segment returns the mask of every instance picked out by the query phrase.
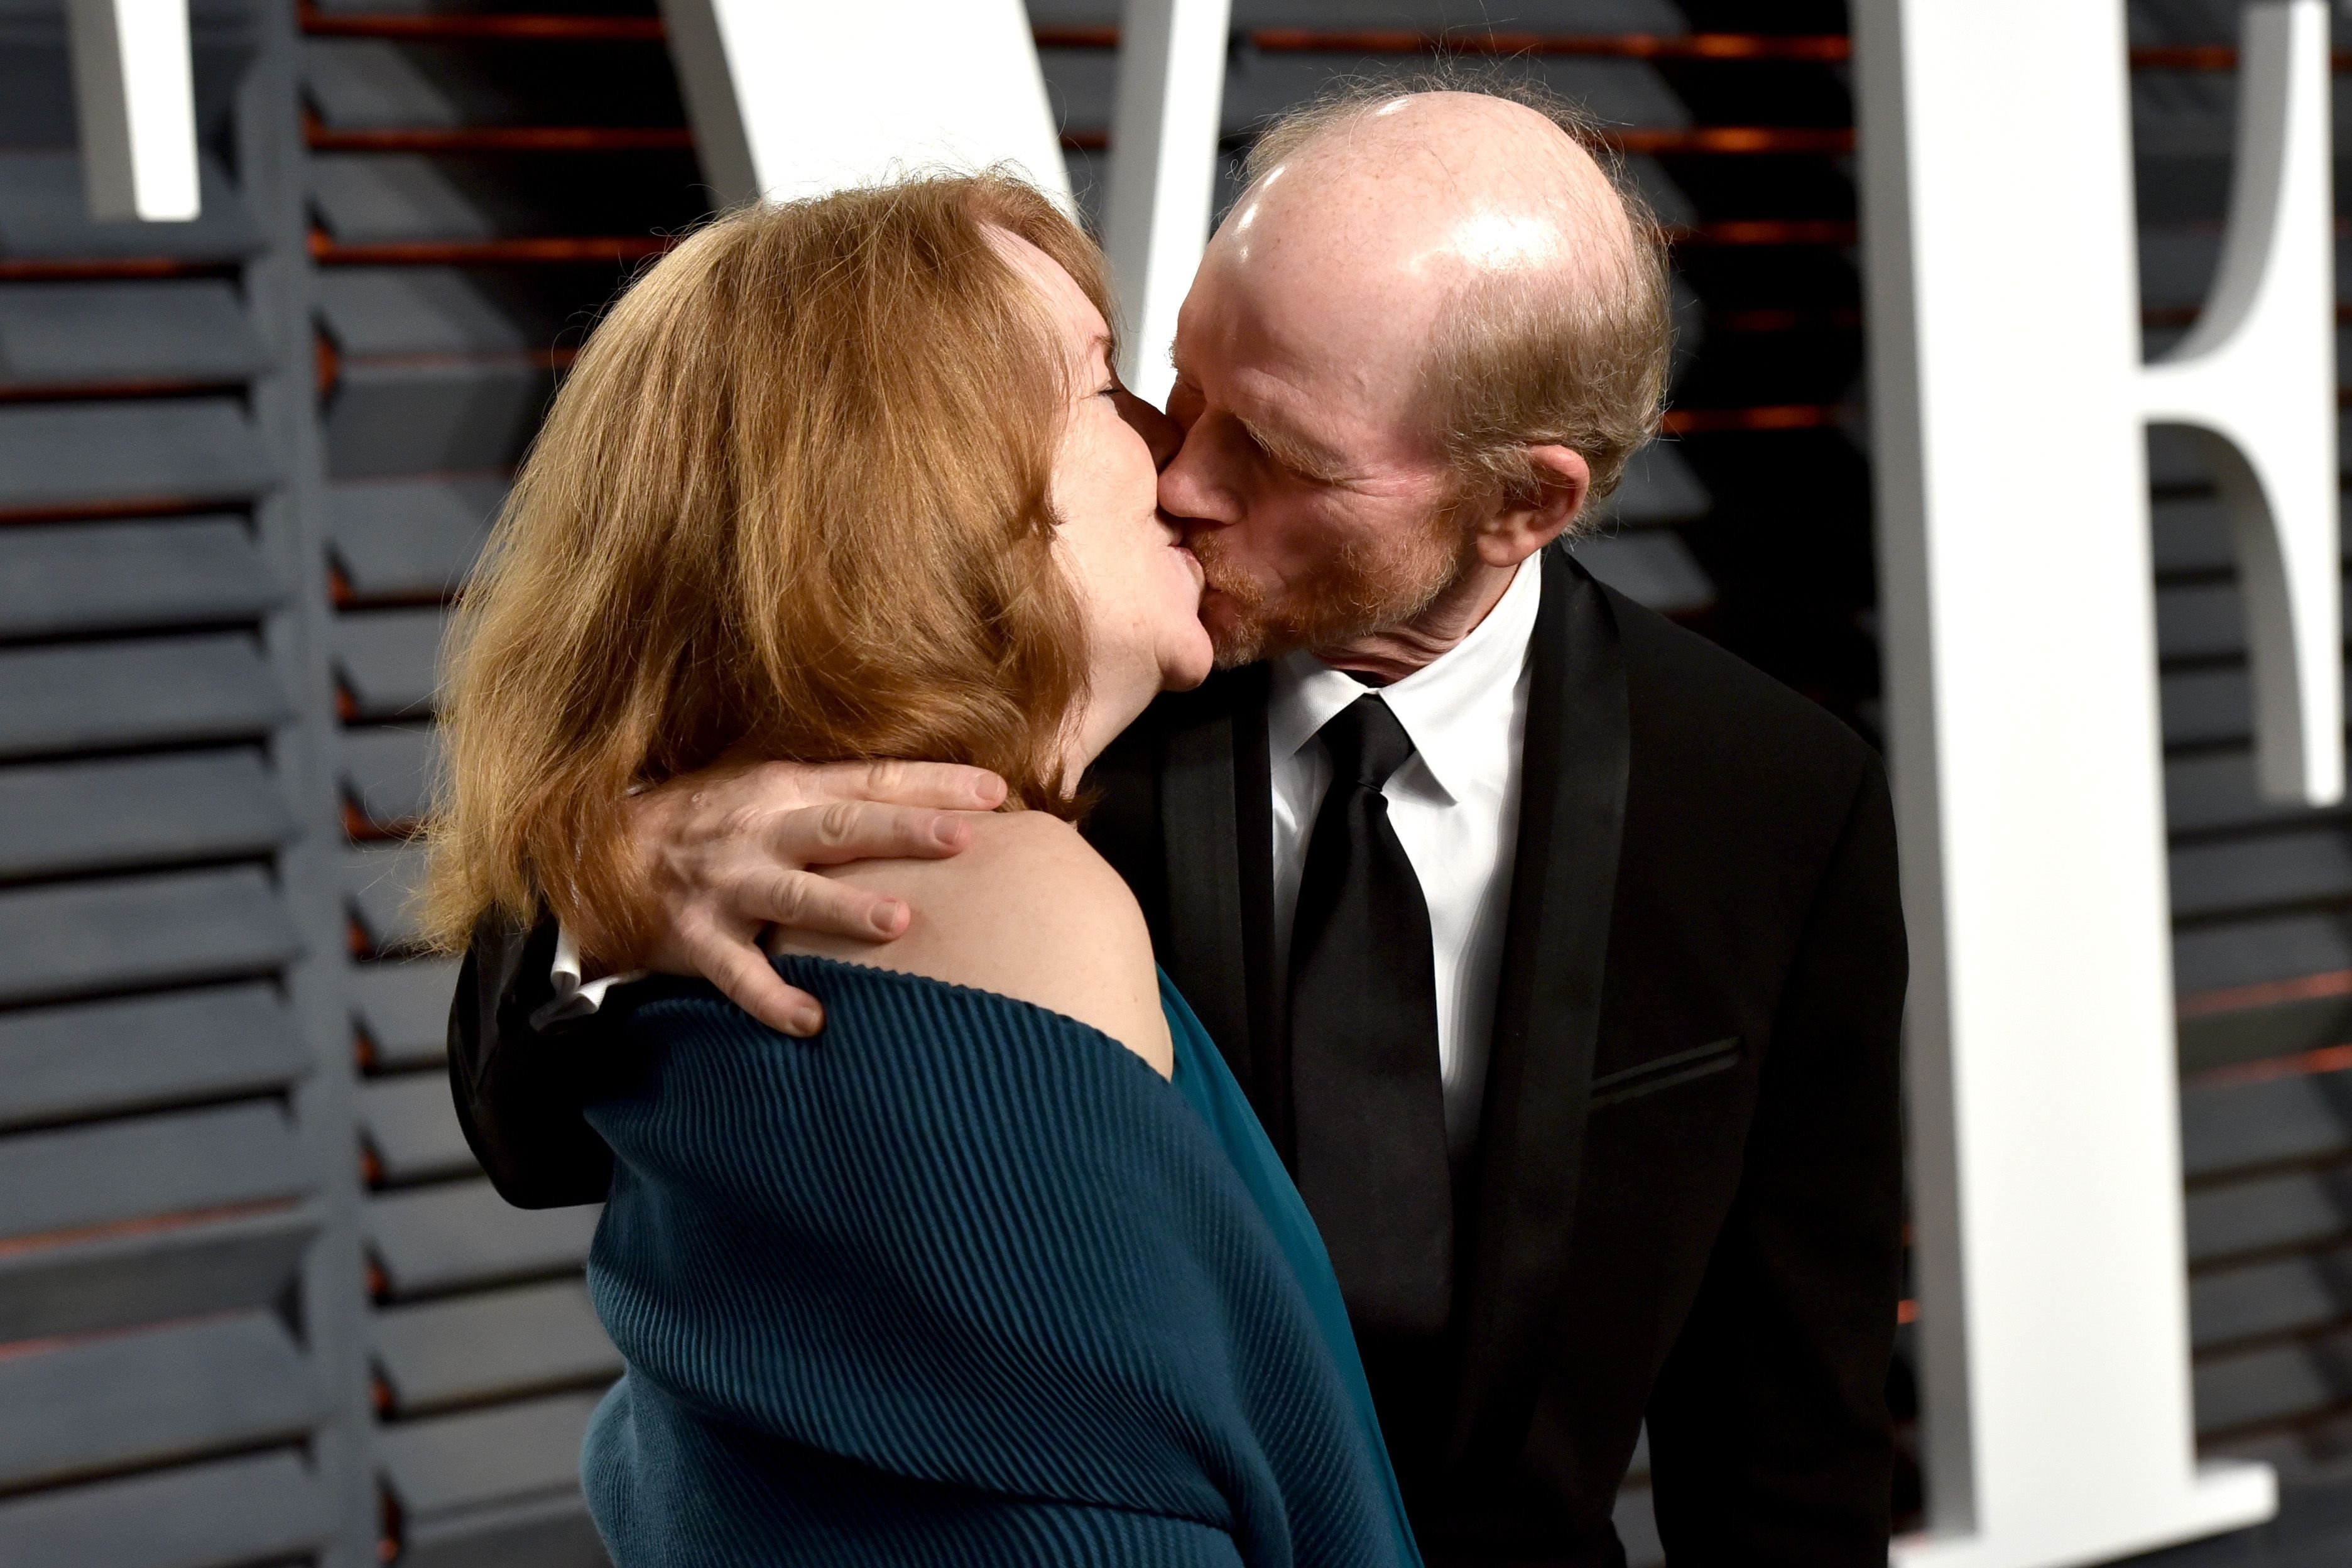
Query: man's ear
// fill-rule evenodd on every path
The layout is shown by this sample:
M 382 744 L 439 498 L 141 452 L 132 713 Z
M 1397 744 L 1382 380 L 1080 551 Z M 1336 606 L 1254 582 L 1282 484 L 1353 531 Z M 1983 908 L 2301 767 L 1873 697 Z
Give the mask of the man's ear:
M 1477 523 L 1474 536 L 1475 551 L 1487 565 L 1514 566 L 1567 531 L 1580 514 L 1591 489 L 1591 468 L 1580 454 L 1562 445 L 1540 445 L 1523 448 L 1531 482 L 1500 497 L 1496 509 Z

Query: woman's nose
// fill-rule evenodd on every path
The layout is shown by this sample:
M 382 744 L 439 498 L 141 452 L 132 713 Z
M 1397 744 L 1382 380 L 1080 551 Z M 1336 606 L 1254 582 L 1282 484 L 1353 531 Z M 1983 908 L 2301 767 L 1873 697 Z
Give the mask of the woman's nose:
M 1121 387 L 1115 395 L 1117 405 L 1123 418 L 1142 436 L 1152 454 L 1157 468 L 1164 470 L 1173 459 L 1182 442 L 1182 432 L 1173 420 L 1150 402 Z

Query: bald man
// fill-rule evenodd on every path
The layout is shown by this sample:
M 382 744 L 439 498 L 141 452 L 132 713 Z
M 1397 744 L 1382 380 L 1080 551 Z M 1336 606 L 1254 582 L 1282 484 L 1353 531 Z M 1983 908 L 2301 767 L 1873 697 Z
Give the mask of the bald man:
M 1136 889 L 1165 966 L 1208 1026 L 1295 1175 L 1332 1254 L 1420 1541 L 1433 1563 L 1622 1564 L 1612 1510 L 1646 1418 L 1657 1521 L 1674 1568 L 1884 1568 L 1893 1444 L 1885 1393 L 1899 1289 L 1901 1205 L 1896 1057 L 1906 965 L 1888 791 L 1871 749 L 1815 706 L 1596 582 L 1560 548 L 1658 425 L 1668 353 L 1666 269 L 1656 234 L 1559 115 L 1485 93 L 1437 92 L 1339 98 L 1271 127 L 1181 311 L 1168 415 L 1128 402 L 1162 457 L 1161 500 L 1202 563 L 1221 672 L 1198 691 L 1162 698 L 1098 763 L 1089 837 Z M 782 984 L 752 941 L 771 922 L 887 940 L 905 917 L 809 871 L 817 860 L 956 850 L 953 810 L 992 804 L 993 781 L 956 770 L 763 768 L 675 781 L 640 798 L 634 821 L 667 921 L 650 966 L 705 975 L 787 1033 L 818 1027 L 814 1000 Z M 529 1206 L 601 1199 L 610 1161 L 576 1110 L 627 1058 L 551 921 L 479 935 L 452 1009 L 452 1073 L 469 1138 L 502 1193 Z

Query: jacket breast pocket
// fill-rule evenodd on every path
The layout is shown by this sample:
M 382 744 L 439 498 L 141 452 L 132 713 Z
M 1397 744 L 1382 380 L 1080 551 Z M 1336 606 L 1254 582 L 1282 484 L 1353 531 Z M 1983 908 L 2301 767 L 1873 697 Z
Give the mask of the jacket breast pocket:
M 1730 1069 L 1738 1065 L 1742 1055 L 1742 1037 L 1733 1036 L 1596 1077 L 1591 1082 L 1589 1107 L 1593 1110 L 1674 1088 Z

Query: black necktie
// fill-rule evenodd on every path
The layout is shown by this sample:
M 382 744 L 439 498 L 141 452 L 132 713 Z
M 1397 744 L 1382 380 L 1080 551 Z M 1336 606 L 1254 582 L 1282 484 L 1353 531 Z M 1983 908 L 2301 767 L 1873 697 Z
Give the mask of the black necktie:
M 1308 842 L 1290 952 L 1290 1016 L 1297 1184 L 1327 1245 L 1355 1329 L 1360 1333 L 1432 1334 L 1444 1328 L 1451 1300 L 1453 1208 L 1440 1069 L 1431 925 L 1421 886 L 1388 817 L 1382 785 L 1414 753 L 1413 744 L 1382 699 L 1368 694 L 1328 721 L 1320 732 L 1335 771 Z

